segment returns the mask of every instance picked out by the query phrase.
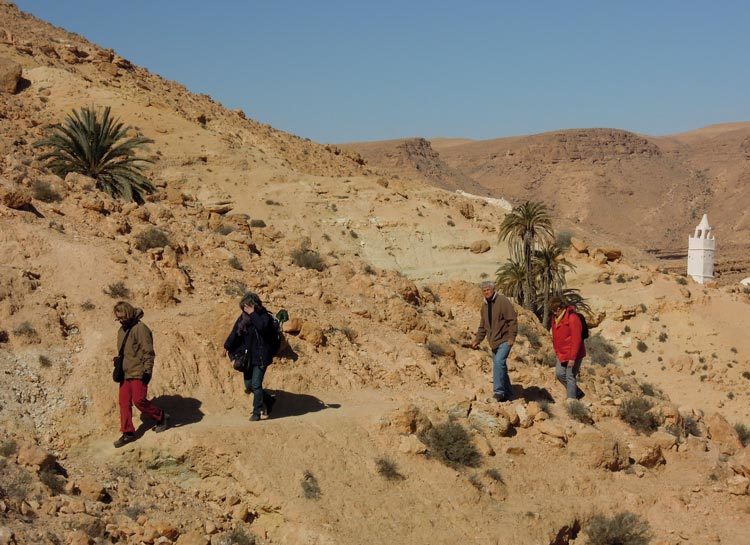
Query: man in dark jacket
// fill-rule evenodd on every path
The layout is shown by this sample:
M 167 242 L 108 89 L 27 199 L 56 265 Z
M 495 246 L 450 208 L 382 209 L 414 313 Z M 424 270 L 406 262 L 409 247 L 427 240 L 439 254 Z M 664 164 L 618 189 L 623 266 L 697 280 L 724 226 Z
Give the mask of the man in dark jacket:
M 135 440 L 135 430 L 132 420 L 132 405 L 136 406 L 142 414 L 154 420 L 157 424 L 154 429 L 157 433 L 165 431 L 169 424 L 169 415 L 148 400 L 148 385 L 152 376 L 155 355 L 151 330 L 141 320 L 144 311 L 135 308 L 127 302 L 121 301 L 114 306 L 115 317 L 121 324 L 117 339 L 118 354 L 122 354 L 122 363 L 124 374 L 124 381 L 120 383 L 119 392 L 120 424 L 121 437 L 114 444 L 115 448 L 119 448 Z
M 484 298 L 483 306 L 480 310 L 480 323 L 474 340 L 471 346 L 476 349 L 481 341 L 486 337 L 492 350 L 493 356 L 493 396 L 496 401 L 503 402 L 512 399 L 512 388 L 507 367 L 507 358 L 516 338 L 517 328 L 517 315 L 510 301 L 503 295 L 496 292 L 494 282 L 486 281 L 480 284 Z
M 266 415 L 270 416 L 275 399 L 263 390 L 262 383 L 267 368 L 272 362 L 274 354 L 272 343 L 272 338 L 275 334 L 275 330 L 272 317 L 262 304 L 259 297 L 253 293 L 247 293 L 240 302 L 241 314 L 236 321 L 224 345 L 226 353 L 233 361 L 241 360 L 244 366 L 243 373 L 246 393 L 253 393 L 253 408 L 250 421 L 256 421 L 260 420 L 261 411 L 265 408 Z

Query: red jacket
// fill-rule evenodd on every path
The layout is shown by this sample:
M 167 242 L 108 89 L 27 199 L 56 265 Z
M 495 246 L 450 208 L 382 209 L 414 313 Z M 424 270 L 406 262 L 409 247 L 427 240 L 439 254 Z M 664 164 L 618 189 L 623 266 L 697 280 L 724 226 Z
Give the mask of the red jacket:
M 553 341 L 553 345 L 558 359 L 562 362 L 581 359 L 586 355 L 585 346 L 582 337 L 582 325 L 579 317 L 575 312 L 574 307 L 567 307 L 559 321 L 553 316 L 551 322 L 551 330 Z

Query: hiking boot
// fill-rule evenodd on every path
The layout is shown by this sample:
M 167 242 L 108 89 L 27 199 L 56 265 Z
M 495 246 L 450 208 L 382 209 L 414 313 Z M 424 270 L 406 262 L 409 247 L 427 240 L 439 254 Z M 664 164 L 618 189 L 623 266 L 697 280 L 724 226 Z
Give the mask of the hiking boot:
M 248 395 L 252 393 L 252 389 L 248 388 L 245 388 L 244 393 Z
M 260 415 L 256 414 L 252 414 L 249 419 L 251 422 L 260 421 Z
M 273 407 L 276 401 L 274 397 L 268 396 L 266 399 L 264 406 L 264 411 L 267 417 L 270 416 L 273 409 Z
M 494 394 L 493 397 L 496 402 L 504 402 L 508 401 L 507 397 L 506 397 L 503 395 L 498 394 Z
M 133 433 L 123 433 L 121 437 L 114 442 L 113 444 L 115 448 L 120 448 L 124 446 L 129 443 L 133 442 L 137 439 Z
M 169 427 L 169 421 L 170 417 L 167 413 L 163 413 L 163 417 L 161 421 L 153 428 L 154 432 L 159 433 L 166 431 Z
M 577 391 L 577 399 L 580 400 L 584 398 L 586 394 L 579 388 Z

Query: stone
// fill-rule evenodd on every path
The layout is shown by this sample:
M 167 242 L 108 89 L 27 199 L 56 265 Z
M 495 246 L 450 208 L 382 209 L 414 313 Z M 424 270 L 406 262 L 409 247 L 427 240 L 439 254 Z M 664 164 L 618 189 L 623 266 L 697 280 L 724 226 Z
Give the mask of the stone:
M 106 500 L 108 496 L 108 494 L 105 488 L 93 478 L 86 476 L 77 481 L 76 485 L 80 492 L 80 495 L 86 499 L 99 502 Z
M 15 537 L 13 531 L 9 528 L 4 526 L 0 528 L 0 545 L 15 545 L 16 541 L 15 542 Z
M 176 545 L 209 545 L 209 539 L 205 536 L 197 532 L 190 532 L 180 535 L 176 542 Z
M 720 446 L 720 450 L 723 454 L 732 455 L 739 451 L 743 446 L 736 431 L 722 415 L 715 413 L 706 419 L 706 423 L 708 430 L 708 435 L 712 442 L 716 443 Z
M 687 299 L 691 297 L 691 293 L 689 289 L 683 286 L 681 286 L 679 291 L 682 296 Z
M 651 443 L 660 447 L 662 451 L 671 449 L 673 447 L 677 444 L 677 438 L 673 435 L 667 432 L 663 431 L 657 431 L 652 433 L 649 439 Z
M 559 425 L 549 421 L 541 421 L 536 427 L 541 434 L 560 439 L 564 443 L 568 442 L 568 437 L 563 427 Z
M 216 200 L 210 202 L 204 203 L 205 209 L 210 212 L 215 214 L 222 215 L 226 214 L 234 208 L 234 204 L 232 201 L 224 200 Z
M 568 450 L 571 456 L 583 462 L 590 469 L 605 469 L 611 471 L 618 471 L 628 467 L 630 453 L 628 447 L 614 438 L 611 434 L 594 429 L 586 428 L 581 430 L 569 441 Z
M 294 334 L 298 334 L 301 330 L 303 325 L 303 321 L 299 318 L 295 317 L 292 317 L 282 325 L 282 329 L 285 333 Z
M 180 535 L 179 531 L 172 523 L 162 520 L 156 520 L 152 521 L 149 521 L 147 525 L 155 529 L 159 535 L 167 538 L 172 541 L 176 540 Z
M 233 521 L 240 522 L 245 522 L 249 520 L 250 516 L 249 510 L 246 505 L 240 504 L 232 509 L 231 517 Z
M 39 446 L 32 443 L 25 443 L 20 448 L 17 455 L 17 461 L 19 465 L 34 467 L 41 469 L 48 469 L 53 467 L 56 461 L 54 456 Z
M 0 57 L 0 93 L 11 94 L 15 93 L 22 76 L 22 69 L 21 65 L 5 57 Z
M 67 541 L 68 545 L 90 545 L 92 542 L 91 538 L 82 531 L 79 530 L 74 532 L 69 536 Z
M 491 248 L 489 241 L 482 239 L 483 240 L 478 240 L 472 243 L 469 248 L 472 253 L 476 254 L 480 254 L 488 252 Z
M 425 444 L 421 442 L 417 436 L 412 434 L 407 436 L 402 436 L 400 440 L 399 447 L 400 452 L 411 454 L 423 454 L 427 452 L 427 448 Z
M 750 478 L 750 449 L 745 448 L 739 453 L 732 457 L 729 461 L 729 465 L 734 472 L 745 477 Z
M 589 252 L 589 248 L 587 244 L 581 239 L 577 237 L 572 237 L 570 242 L 573 249 L 579 253 L 584 254 Z
M 652 284 L 653 284 L 653 279 L 651 275 L 644 275 L 640 280 L 641 284 L 644 286 L 648 286 Z
M 730 494 L 737 495 L 747 495 L 750 484 L 750 479 L 741 475 L 734 475 L 727 480 L 727 484 L 728 490 Z
M 666 463 L 661 449 L 658 444 L 655 444 L 649 441 L 648 438 L 639 438 L 634 439 L 629 445 L 632 457 L 636 463 L 644 467 L 653 468 L 659 465 Z
M 304 322 L 299 334 L 299 337 L 316 347 L 324 346 L 327 340 L 325 334 L 321 328 L 310 322 Z
M 616 261 L 622 257 L 622 250 L 609 248 L 601 251 L 605 256 L 608 261 Z
M 415 405 L 411 404 L 397 410 L 390 416 L 390 422 L 395 431 L 402 434 L 420 434 L 425 432 L 431 428 L 432 424 L 428 417 L 423 414 Z
M 28 190 L 24 188 L 14 188 L 0 193 L 0 203 L 9 208 L 17 210 L 22 209 L 31 204 L 32 196 Z

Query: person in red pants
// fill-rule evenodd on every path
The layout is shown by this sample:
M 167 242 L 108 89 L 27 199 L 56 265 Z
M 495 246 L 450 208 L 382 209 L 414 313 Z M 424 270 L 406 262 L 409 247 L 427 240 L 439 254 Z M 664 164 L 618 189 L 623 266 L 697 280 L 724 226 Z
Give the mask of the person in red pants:
M 143 310 L 135 308 L 125 301 L 119 301 L 114 308 L 114 315 L 121 325 L 117 340 L 118 353 L 122 359 L 123 379 L 119 387 L 120 429 L 122 436 L 113 443 L 116 449 L 136 440 L 135 429 L 132 420 L 132 406 L 135 405 L 142 414 L 157 422 L 154 431 L 160 433 L 169 428 L 169 415 L 148 400 L 148 385 L 151 379 L 155 356 L 152 332 L 141 320 L 143 316 Z

